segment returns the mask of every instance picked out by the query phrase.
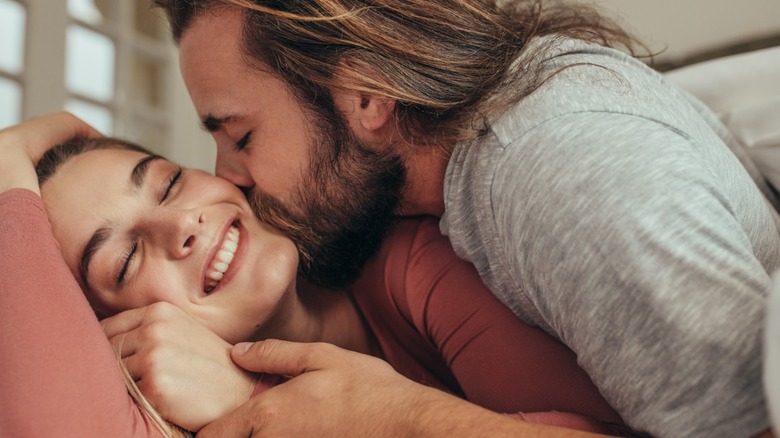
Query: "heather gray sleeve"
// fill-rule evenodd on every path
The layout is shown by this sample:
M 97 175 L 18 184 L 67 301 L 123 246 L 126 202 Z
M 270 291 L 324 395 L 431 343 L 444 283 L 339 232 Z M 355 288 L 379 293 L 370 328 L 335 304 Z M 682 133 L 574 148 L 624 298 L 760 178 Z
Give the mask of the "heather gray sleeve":
M 545 323 L 578 354 L 579 361 L 606 397 L 633 427 L 664 437 L 749 437 L 769 428 L 761 382 L 761 345 L 764 307 L 770 278 L 754 254 L 758 240 L 744 229 L 748 223 L 764 224 L 766 204 L 730 154 L 710 151 L 683 134 L 657 122 L 630 115 L 603 112 L 586 114 L 576 113 L 552 119 L 524 134 L 506 147 L 491 184 L 494 219 L 514 274 Z M 756 212 L 746 211 L 745 205 L 755 206 Z

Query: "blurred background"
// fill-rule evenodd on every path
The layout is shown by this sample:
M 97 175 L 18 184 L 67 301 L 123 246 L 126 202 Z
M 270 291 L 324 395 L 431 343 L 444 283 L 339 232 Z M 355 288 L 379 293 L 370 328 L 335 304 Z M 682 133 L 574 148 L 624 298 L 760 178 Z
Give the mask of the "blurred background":
M 30 117 L 66 109 L 80 116 L 104 133 L 129 138 L 185 165 L 212 171 L 215 151 L 211 138 L 199 128 L 198 120 L 178 73 L 177 52 L 168 35 L 167 24 L 158 11 L 151 8 L 151 0 L 0 0 L 0 129 Z M 780 0 L 654 0 L 589 0 L 616 18 L 660 54 L 656 57 L 654 66 L 662 71 L 727 54 L 780 45 Z

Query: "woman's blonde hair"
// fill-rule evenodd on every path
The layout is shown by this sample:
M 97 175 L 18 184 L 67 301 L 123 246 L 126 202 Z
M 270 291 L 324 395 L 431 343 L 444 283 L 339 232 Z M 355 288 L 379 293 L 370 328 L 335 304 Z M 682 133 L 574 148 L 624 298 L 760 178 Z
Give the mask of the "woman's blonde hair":
M 166 438 L 192 438 L 192 434 L 177 426 L 164 420 L 160 414 L 146 398 L 136 384 L 130 375 L 124 363 L 119 356 L 117 351 L 117 358 L 125 385 L 129 394 L 133 399 L 143 414 L 147 416 L 150 420 L 160 431 Z

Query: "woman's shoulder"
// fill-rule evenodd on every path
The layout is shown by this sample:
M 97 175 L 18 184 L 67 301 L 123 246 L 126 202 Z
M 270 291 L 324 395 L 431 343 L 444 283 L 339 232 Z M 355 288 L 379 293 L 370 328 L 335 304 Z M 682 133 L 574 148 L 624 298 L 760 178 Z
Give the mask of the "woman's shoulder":
M 421 281 L 435 277 L 436 273 L 451 268 L 453 263 L 460 262 L 454 252 L 448 238 L 441 233 L 438 223 L 438 218 L 425 216 L 399 218 L 388 232 L 378 253 L 367 263 L 358 279 L 353 285 L 353 291 L 358 290 L 360 294 L 375 294 L 382 291 L 401 308 L 407 308 L 409 291 L 419 291 Z
M 411 275 L 410 270 L 415 270 L 431 263 L 422 263 L 433 261 L 428 259 L 431 255 L 435 255 L 438 261 L 446 260 L 454 256 L 454 252 L 448 239 L 440 230 L 438 218 L 426 216 L 417 216 L 399 219 L 387 234 L 381 250 L 385 257 L 385 262 L 397 266 L 393 270 L 396 274 Z

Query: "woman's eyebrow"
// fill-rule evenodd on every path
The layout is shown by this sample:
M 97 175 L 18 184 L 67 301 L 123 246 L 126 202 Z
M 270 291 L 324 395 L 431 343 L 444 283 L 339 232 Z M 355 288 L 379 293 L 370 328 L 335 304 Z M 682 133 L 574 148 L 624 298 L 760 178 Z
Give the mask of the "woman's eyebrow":
M 90 290 L 91 288 L 88 281 L 88 273 L 90 263 L 94 255 L 105 243 L 108 239 L 112 231 L 111 225 L 105 225 L 98 228 L 93 234 L 83 249 L 79 267 L 79 271 L 82 281 L 85 286 L 85 290 Z
M 112 233 L 114 228 L 112 223 L 106 221 L 103 225 L 96 229 L 82 250 L 79 265 L 79 272 L 83 283 L 87 289 L 90 289 L 88 278 L 89 267 L 94 255 L 100 250 L 109 239 Z M 156 160 L 164 158 L 158 155 L 148 155 L 137 162 L 130 174 L 128 185 L 135 191 L 140 190 L 143 185 L 150 168 L 150 164 Z
M 149 167 L 152 162 L 159 159 L 163 159 L 160 155 L 150 155 L 139 160 L 133 169 L 131 173 L 130 180 L 130 184 L 133 189 L 137 190 L 141 188 L 148 173 Z

